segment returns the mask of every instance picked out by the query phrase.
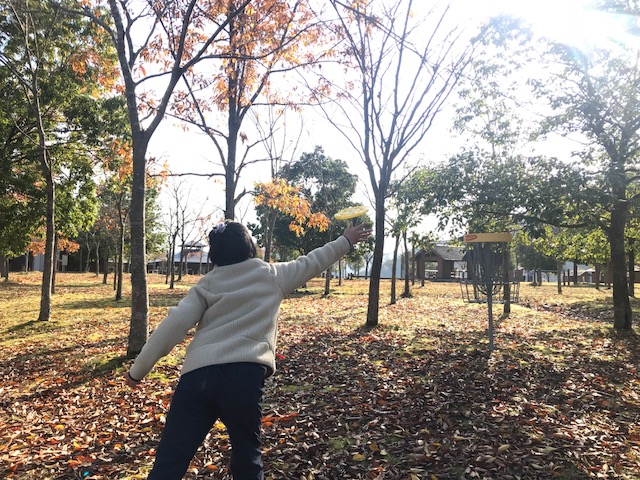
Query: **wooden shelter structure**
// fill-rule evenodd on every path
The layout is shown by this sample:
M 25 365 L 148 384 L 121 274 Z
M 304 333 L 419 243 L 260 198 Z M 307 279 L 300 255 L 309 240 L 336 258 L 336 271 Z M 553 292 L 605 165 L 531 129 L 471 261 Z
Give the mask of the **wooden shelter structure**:
M 464 261 L 464 255 L 465 251 L 464 247 L 441 245 L 435 245 L 429 250 L 421 250 L 416 255 L 416 278 L 421 279 L 449 280 L 457 278 L 456 263 Z M 435 263 L 437 267 L 434 272 L 426 269 L 426 265 L 430 263 Z

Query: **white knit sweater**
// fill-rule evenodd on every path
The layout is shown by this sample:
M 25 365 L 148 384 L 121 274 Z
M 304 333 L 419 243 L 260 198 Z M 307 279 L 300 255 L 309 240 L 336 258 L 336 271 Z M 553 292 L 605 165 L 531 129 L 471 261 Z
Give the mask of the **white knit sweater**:
M 335 263 L 350 250 L 350 242 L 343 236 L 328 244 L 290 262 L 269 264 L 259 259 L 251 259 L 232 265 L 216 267 L 202 278 L 175 307 L 170 308 L 166 317 L 149 338 L 130 370 L 130 376 L 139 381 L 148 374 L 159 359 L 169 353 L 177 343 L 183 340 L 190 329 L 195 326 L 196 332 L 188 348 L 181 374 L 206 366 L 236 362 L 251 362 L 265 365 L 270 369 L 269 374 L 275 372 L 275 355 L 278 317 L 282 300 L 288 294 Z

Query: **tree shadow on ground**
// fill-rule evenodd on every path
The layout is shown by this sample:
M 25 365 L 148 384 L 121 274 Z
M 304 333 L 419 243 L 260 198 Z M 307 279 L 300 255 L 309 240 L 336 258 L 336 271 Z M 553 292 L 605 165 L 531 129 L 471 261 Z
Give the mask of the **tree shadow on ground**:
M 491 354 L 477 346 L 486 344 L 485 331 L 457 332 L 416 328 L 416 338 L 428 338 L 430 342 L 402 342 L 380 330 L 361 328 L 347 335 L 319 335 L 311 331 L 309 337 L 289 345 L 272 387 L 269 407 L 289 419 L 266 431 L 267 443 L 273 443 L 265 458 L 274 477 L 297 478 L 316 470 L 316 478 L 356 478 L 384 470 L 390 478 L 405 478 L 409 471 L 419 476 L 433 474 L 440 478 L 467 478 L 472 474 L 497 478 L 587 478 L 591 472 L 634 472 L 633 458 L 613 445 L 632 433 L 632 413 L 624 406 L 633 401 L 618 386 L 632 381 L 633 374 L 623 367 L 638 360 L 637 339 L 633 337 L 618 351 L 620 339 L 604 336 L 616 358 L 606 359 L 590 357 L 594 345 L 574 345 L 571 333 L 546 333 L 529 337 L 499 334 L 502 342 L 514 344 Z M 547 345 L 558 350 L 563 343 L 561 356 L 557 351 L 542 351 L 534 346 Z M 306 447 L 297 446 L 294 436 L 302 438 Z M 604 340 L 596 334 L 592 340 L 597 343 Z M 622 364 L 618 356 L 627 354 Z M 286 416 L 294 410 L 298 417 Z

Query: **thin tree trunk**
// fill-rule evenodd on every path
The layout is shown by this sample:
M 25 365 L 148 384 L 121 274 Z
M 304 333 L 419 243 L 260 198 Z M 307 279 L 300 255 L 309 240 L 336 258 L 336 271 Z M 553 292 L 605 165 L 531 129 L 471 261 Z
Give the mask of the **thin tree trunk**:
M 8 282 L 8 261 L 6 257 L 4 255 L 0 254 L 0 273 L 4 279 L 5 283 Z
M 391 283 L 391 291 L 390 304 L 395 304 L 397 300 L 396 297 L 396 280 L 397 276 L 396 272 L 397 266 L 397 260 L 398 252 L 400 241 L 400 236 L 398 233 L 395 237 L 395 243 L 394 247 L 392 264 Z
M 147 138 L 138 138 L 133 144 L 133 173 L 130 214 L 131 234 L 131 259 L 130 263 L 131 277 L 131 312 L 130 329 L 128 341 L 127 356 L 133 357 L 140 353 L 148 337 L 148 313 L 149 309 L 147 277 L 146 272 L 146 242 L 145 219 L 146 175 L 146 156 Z M 137 134 L 142 137 L 141 133 Z
M 103 285 L 107 285 L 108 284 L 109 264 L 109 259 L 111 255 L 110 248 L 112 247 L 107 247 L 107 251 L 103 261 Z
M 629 297 L 635 297 L 635 252 L 633 246 L 634 241 L 629 239 L 628 258 L 628 293 Z
M 170 276 L 170 280 L 169 289 L 174 289 L 175 281 L 175 252 L 177 237 L 177 232 L 176 232 L 173 239 L 170 259 L 169 264 Z
M 87 273 L 90 271 L 90 258 L 92 250 L 92 249 L 88 243 L 87 246 L 87 255 L 86 262 L 84 268 L 84 272 Z
M 624 234 L 626 222 L 626 206 L 620 202 L 614 207 L 611 213 L 611 228 L 609 234 L 611 253 L 612 281 L 613 285 L 614 321 L 614 329 L 621 331 L 632 330 L 632 313 L 629 298 L 628 289 Z
M 557 262 L 557 292 L 558 294 L 562 294 L 562 282 L 563 266 L 563 262 L 559 260 Z
M 56 292 L 56 278 L 58 271 L 58 259 L 60 256 L 59 251 L 57 246 L 58 244 L 58 237 L 56 234 L 54 237 L 54 243 L 53 266 L 52 273 L 51 288 L 51 292 L 53 296 Z
M 178 276 L 177 281 L 182 281 L 183 272 L 184 264 L 184 259 L 185 255 L 184 248 L 184 244 L 183 244 L 181 249 L 180 254 L 178 265 Z
M 507 243 L 504 248 L 503 255 L 503 279 L 502 277 L 503 285 L 503 294 L 504 298 L 503 309 L 503 316 L 508 316 L 511 312 L 511 277 L 510 272 L 510 248 Z
M 114 272 L 114 283 L 117 277 L 116 289 L 116 293 L 115 300 L 121 300 L 123 291 L 124 259 L 125 230 L 124 218 L 121 212 L 119 215 L 119 236 L 117 258 L 117 267 Z
M 40 310 L 38 320 L 47 322 L 50 318 L 51 308 L 51 300 L 53 280 L 54 257 L 55 227 L 54 209 L 55 189 L 53 180 L 49 174 L 46 179 L 47 187 L 46 226 L 45 245 L 44 262 L 42 284 Z
M 385 214 L 384 195 L 387 191 L 379 185 L 379 191 L 376 196 L 375 207 L 376 205 L 375 226 L 375 242 L 370 277 L 368 302 L 366 327 L 374 327 L 378 325 L 379 313 L 380 287 L 381 273 L 384 251 L 384 230 Z
M 36 75 L 33 75 L 32 91 L 34 94 L 34 103 L 38 132 L 40 161 L 42 172 L 46 182 L 46 199 L 45 222 L 46 227 L 45 242 L 44 262 L 41 293 L 40 309 L 38 319 L 40 321 L 49 321 L 51 312 L 51 303 L 55 241 L 55 185 L 53 176 L 52 161 L 49 157 L 46 145 L 46 137 L 41 112 L 39 94 L 39 87 Z
M 325 277 L 325 282 L 324 295 L 326 296 L 330 294 L 330 283 L 333 269 L 333 265 L 332 265 L 326 270 Z M 333 237 L 333 235 L 331 227 L 330 226 L 328 233 L 328 242 L 332 241 Z
M 330 294 L 330 285 L 333 268 L 332 264 L 325 272 L 325 276 L 324 295 L 326 296 Z
M 171 238 L 169 235 L 169 240 L 168 238 L 169 244 L 167 254 L 166 268 L 165 273 L 165 284 L 166 286 L 169 282 L 170 272 L 169 267 L 172 248 Z
M 405 298 L 411 298 L 410 281 L 410 273 L 409 275 L 410 268 L 409 264 L 410 260 L 409 251 L 408 252 L 407 234 L 406 229 L 403 233 L 403 239 L 405 256 L 404 260 L 405 270 L 404 287 L 404 291 L 402 296 Z
M 416 277 L 416 253 L 415 244 L 412 244 L 411 268 L 411 285 L 415 285 Z
M 237 142 L 241 124 L 240 116 L 237 107 L 237 99 L 235 99 L 235 93 L 237 89 L 235 85 L 236 81 L 234 75 L 229 75 L 229 90 L 230 94 L 229 103 L 228 130 L 229 134 L 227 138 L 227 164 L 225 168 L 225 219 L 234 220 L 235 218 L 236 165 L 237 153 Z
M 266 228 L 265 237 L 265 243 L 264 262 L 270 262 L 272 253 L 272 249 L 273 235 L 275 226 L 276 218 L 276 213 L 271 211 L 271 215 L 267 214 Z

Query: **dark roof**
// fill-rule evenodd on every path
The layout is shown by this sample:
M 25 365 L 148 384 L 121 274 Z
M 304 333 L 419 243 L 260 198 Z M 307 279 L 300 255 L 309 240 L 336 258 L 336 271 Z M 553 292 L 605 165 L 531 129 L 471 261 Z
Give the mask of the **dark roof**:
M 443 245 L 437 245 L 433 246 L 431 250 L 427 252 L 427 256 L 430 257 L 436 256 L 441 258 L 446 261 L 463 261 L 463 257 L 466 251 L 464 247 L 459 247 Z

